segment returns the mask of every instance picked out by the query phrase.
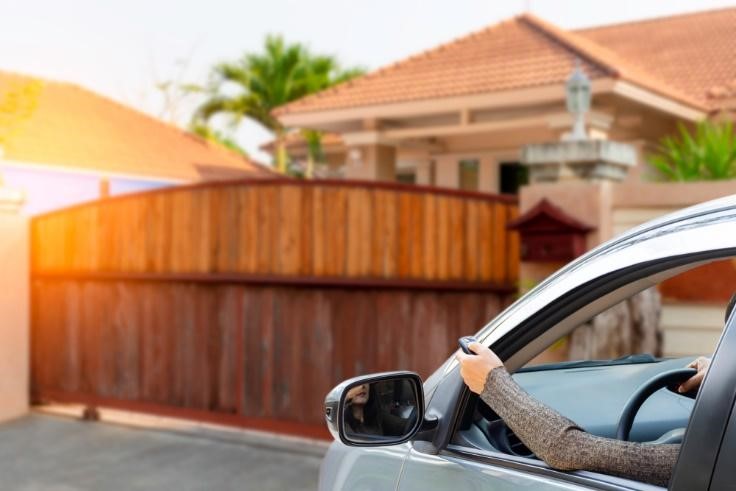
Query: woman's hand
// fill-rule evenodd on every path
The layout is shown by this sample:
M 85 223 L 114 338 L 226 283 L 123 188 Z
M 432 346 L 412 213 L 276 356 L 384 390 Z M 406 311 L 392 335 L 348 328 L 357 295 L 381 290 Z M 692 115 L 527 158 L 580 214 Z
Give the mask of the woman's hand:
M 678 392 L 685 393 L 698 388 L 701 384 L 709 368 L 711 361 L 709 358 L 703 357 L 698 357 L 687 366 L 687 368 L 695 368 L 698 372 L 678 387 Z
M 472 355 L 466 354 L 460 351 L 455 355 L 460 364 L 460 372 L 463 379 L 472 392 L 479 394 L 483 391 L 487 377 L 491 370 L 503 366 L 502 362 L 495 353 L 488 348 L 479 343 L 475 342 L 468 345 L 469 349 L 476 354 Z

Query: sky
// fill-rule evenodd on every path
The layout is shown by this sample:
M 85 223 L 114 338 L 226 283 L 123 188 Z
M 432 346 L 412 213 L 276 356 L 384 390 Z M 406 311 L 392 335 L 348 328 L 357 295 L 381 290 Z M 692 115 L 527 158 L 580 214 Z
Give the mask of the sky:
M 619 0 L 608 2 L 588 0 L 201 0 L 0 0 L 2 23 L 0 30 L 0 70 L 13 71 L 78 84 L 158 117 L 185 125 L 197 100 L 188 99 L 167 105 L 157 84 L 168 81 L 204 84 L 212 65 L 221 61 L 236 60 L 246 51 L 259 51 L 266 34 L 280 33 L 289 41 L 305 43 L 314 52 L 334 55 L 345 65 L 374 69 L 526 11 L 565 28 L 584 27 L 736 5 L 735 0 Z M 265 162 L 270 158 L 258 150 L 259 145 L 269 140 L 269 134 L 255 124 L 246 123 L 237 131 L 237 139 L 253 157 Z

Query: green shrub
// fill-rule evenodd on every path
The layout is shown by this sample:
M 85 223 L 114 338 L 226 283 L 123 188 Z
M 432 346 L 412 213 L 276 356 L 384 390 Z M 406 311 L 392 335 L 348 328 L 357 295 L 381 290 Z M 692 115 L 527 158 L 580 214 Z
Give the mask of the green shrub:
M 684 125 L 678 125 L 679 135 L 666 137 L 662 139 L 656 154 L 649 157 L 649 162 L 662 176 L 665 180 L 675 181 L 722 180 L 736 178 L 736 139 L 731 122 L 719 123 L 704 121 L 698 124 L 693 135 Z

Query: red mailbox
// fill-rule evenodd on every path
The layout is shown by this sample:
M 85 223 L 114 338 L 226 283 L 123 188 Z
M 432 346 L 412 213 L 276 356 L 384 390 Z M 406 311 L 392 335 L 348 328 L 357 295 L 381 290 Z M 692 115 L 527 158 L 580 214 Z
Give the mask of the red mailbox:
M 524 214 L 508 224 L 508 228 L 519 232 L 521 243 L 521 260 L 529 262 L 567 262 L 583 254 L 586 250 L 586 234 L 595 229 L 570 216 L 546 199 L 542 199 L 537 205 Z

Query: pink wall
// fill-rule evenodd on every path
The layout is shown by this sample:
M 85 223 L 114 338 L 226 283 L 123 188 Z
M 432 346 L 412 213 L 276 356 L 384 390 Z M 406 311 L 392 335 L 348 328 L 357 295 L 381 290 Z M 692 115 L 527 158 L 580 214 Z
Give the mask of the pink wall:
M 5 167 L 0 164 L 0 173 L 6 186 L 10 188 L 24 191 L 26 195 L 26 201 L 23 210 L 24 214 L 33 215 L 87 201 L 99 199 L 99 185 L 100 177 L 95 175 L 28 168 L 10 167 Z M 111 195 L 121 194 L 159 188 L 172 184 L 162 181 L 149 181 L 137 179 L 111 178 L 110 183 L 110 191 Z

